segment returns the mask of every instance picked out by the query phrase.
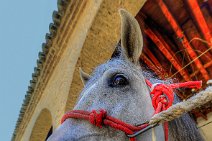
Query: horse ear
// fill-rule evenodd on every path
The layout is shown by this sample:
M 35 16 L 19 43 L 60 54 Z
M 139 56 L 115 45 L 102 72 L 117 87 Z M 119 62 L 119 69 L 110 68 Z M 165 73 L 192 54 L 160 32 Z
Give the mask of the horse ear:
M 80 76 L 83 83 L 85 85 L 90 78 L 91 76 L 85 72 L 80 68 L 79 67 Z
M 121 18 L 121 39 L 122 53 L 132 62 L 136 64 L 139 62 L 139 58 L 141 54 L 143 46 L 143 38 L 140 27 L 136 19 L 129 13 L 125 10 L 124 9 L 120 9 L 119 11 Z
M 115 49 L 111 57 L 112 58 L 120 58 L 120 57 L 122 53 L 121 49 L 122 51 L 121 46 L 121 45 L 120 41 L 119 41 L 115 48 Z

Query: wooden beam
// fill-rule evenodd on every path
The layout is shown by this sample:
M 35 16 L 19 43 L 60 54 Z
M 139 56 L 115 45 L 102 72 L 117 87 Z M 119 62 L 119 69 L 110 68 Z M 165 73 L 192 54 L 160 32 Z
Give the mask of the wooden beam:
M 206 22 L 204 17 L 202 13 L 198 4 L 197 0 L 184 0 L 188 5 L 197 24 L 202 33 L 202 34 L 207 42 L 210 44 L 212 44 L 212 38 L 211 33 Z
M 182 68 L 182 67 L 178 62 L 173 56 L 172 54 L 174 53 L 170 53 L 170 51 L 165 47 L 168 46 L 164 40 L 162 42 L 155 33 L 145 24 L 144 23 L 143 19 L 142 17 L 138 17 L 137 19 L 139 22 L 139 23 L 147 36 L 155 43 L 158 48 L 164 55 L 172 64 L 185 80 L 187 81 L 191 80 L 187 72 L 183 69 Z
M 162 11 L 162 12 L 170 24 L 178 38 L 181 39 L 180 41 L 184 47 L 187 51 L 189 55 L 192 59 L 202 74 L 205 80 L 209 80 L 209 76 L 208 73 L 199 59 L 198 59 L 196 54 L 195 51 L 194 51 L 189 43 L 188 39 L 186 37 L 183 33 L 183 32 L 181 28 L 176 21 L 169 10 L 166 5 L 163 1 L 164 0 L 155 0 L 159 6 Z

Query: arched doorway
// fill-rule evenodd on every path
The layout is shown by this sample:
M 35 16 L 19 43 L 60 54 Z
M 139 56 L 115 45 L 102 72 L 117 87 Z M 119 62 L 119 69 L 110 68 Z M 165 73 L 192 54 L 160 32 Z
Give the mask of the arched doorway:
M 39 115 L 36 121 L 32 130 L 31 136 L 30 137 L 30 141 L 43 141 L 47 140 L 47 138 L 51 135 L 52 131 L 52 119 L 51 114 L 49 110 L 45 108 L 45 109 L 42 110 Z

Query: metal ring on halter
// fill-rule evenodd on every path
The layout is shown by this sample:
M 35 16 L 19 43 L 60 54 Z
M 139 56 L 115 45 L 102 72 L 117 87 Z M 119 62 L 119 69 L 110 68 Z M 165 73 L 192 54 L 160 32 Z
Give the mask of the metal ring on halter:
M 151 129 L 159 125 L 160 124 L 156 123 L 154 124 L 148 125 L 147 127 L 140 130 L 134 133 L 135 134 L 131 134 L 129 135 L 128 133 L 127 137 L 132 138 L 137 136 L 149 130 L 150 129 Z

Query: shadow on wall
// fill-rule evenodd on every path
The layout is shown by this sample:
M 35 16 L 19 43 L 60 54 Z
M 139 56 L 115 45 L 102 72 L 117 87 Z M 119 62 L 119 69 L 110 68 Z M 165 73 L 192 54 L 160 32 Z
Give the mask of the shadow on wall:
M 45 109 L 42 110 L 39 115 L 35 123 L 31 133 L 30 140 L 31 141 L 42 141 L 47 140 L 47 138 L 51 135 L 53 130 L 52 127 L 52 119 L 51 114 L 49 110 L 45 108 Z

